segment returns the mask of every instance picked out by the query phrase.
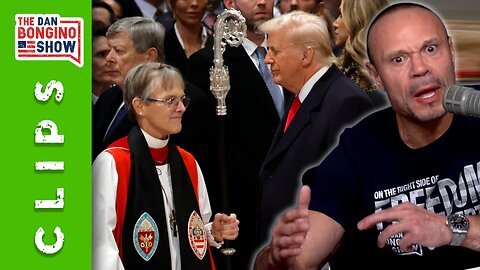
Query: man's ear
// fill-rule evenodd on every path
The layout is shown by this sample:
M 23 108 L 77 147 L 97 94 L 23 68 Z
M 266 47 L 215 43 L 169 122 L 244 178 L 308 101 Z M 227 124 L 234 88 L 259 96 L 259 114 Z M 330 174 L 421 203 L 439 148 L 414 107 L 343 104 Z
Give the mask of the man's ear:
M 157 52 L 158 52 L 156 48 L 152 47 L 146 51 L 146 56 L 145 58 L 146 62 L 157 62 L 159 61 Z
M 366 65 L 368 71 L 371 77 L 375 82 L 381 89 L 384 89 L 384 86 L 382 81 L 378 73 L 378 72 L 375 67 L 371 62 L 367 62 Z
M 230 9 L 232 8 L 234 4 L 234 0 L 223 0 L 224 4 L 226 8 L 226 9 Z
M 313 49 L 314 48 L 308 47 L 303 51 L 302 60 L 303 66 L 307 66 L 311 65 L 314 60 L 315 54 L 315 50 Z
M 318 16 L 321 16 L 325 15 L 325 3 L 321 2 L 317 5 L 316 11 L 316 15 Z
M 452 60 L 455 66 L 455 50 L 452 39 L 449 35 L 448 39 L 448 43 L 450 48 Z

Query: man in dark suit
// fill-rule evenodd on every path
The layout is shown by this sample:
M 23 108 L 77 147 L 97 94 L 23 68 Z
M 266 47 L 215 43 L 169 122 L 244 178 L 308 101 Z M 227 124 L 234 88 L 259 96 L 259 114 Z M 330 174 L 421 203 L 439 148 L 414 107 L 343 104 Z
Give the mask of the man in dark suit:
M 133 123 L 126 115 L 122 91 L 123 80 L 130 69 L 141 63 L 150 62 L 164 62 L 164 28 L 153 20 L 141 17 L 128 17 L 115 22 L 108 30 L 107 37 L 111 50 L 106 59 L 118 67 L 121 75 L 115 86 L 105 92 L 98 100 L 93 111 L 92 130 L 92 154 L 93 160 L 103 150 L 113 142 L 127 135 Z M 200 165 L 204 164 L 208 152 L 204 143 L 205 137 L 209 135 L 203 132 L 203 123 L 208 122 L 212 115 L 207 113 L 207 96 L 193 85 L 186 82 L 185 94 L 191 98 L 191 104 L 184 114 L 182 122 L 182 131 L 171 138 L 174 142 L 195 155 Z
M 116 140 L 126 135 L 132 124 L 126 116 L 126 110 L 123 105 L 123 100 L 121 88 L 124 80 L 129 70 L 138 64 L 153 61 L 164 61 L 163 47 L 164 33 L 164 28 L 150 19 L 139 17 L 130 17 L 119 20 L 110 26 L 106 35 L 111 49 L 106 58 L 111 66 L 116 66 L 121 75 L 116 78 L 115 86 L 105 92 L 97 102 L 93 113 L 92 126 L 93 144 L 92 155 L 93 159 L 104 149 L 110 144 Z M 138 34 L 133 36 L 133 33 L 142 33 L 141 38 Z
M 122 17 L 132 17 L 139 16 L 147 18 L 151 18 L 160 23 L 167 28 L 171 26 L 173 17 L 172 13 L 169 8 L 166 0 L 120 0 L 123 12 Z
M 298 11 L 283 15 L 263 24 L 259 27 L 260 31 L 268 33 L 269 50 L 264 62 L 271 65 L 274 81 L 291 91 L 295 96 L 289 103 L 289 110 L 279 126 L 261 169 L 263 187 L 261 197 L 260 218 L 260 243 L 266 241 L 277 215 L 293 204 L 298 190 L 301 185 L 301 176 L 305 170 L 313 165 L 328 152 L 337 140 L 338 135 L 346 125 L 352 124 L 373 107 L 365 92 L 349 79 L 332 63 L 333 55 L 330 45 L 327 27 L 324 21 L 317 16 Z
M 219 160 L 215 155 L 209 164 L 217 173 L 216 178 L 205 178 L 209 189 L 213 211 L 223 210 L 236 213 L 241 225 L 239 237 L 233 244 L 237 251 L 232 258 L 232 268 L 241 270 L 248 269 L 249 262 L 253 259 L 257 224 L 256 214 L 258 207 L 258 198 L 260 186 L 259 171 L 281 117 L 274 102 L 273 93 L 282 103 L 277 106 L 283 115 L 285 94 L 282 88 L 275 85 L 277 92 L 271 93 L 260 72 L 259 59 L 256 53 L 257 47 L 266 48 L 266 35 L 255 33 L 255 28 L 260 24 L 270 19 L 273 13 L 273 0 L 262 1 L 258 0 L 224 0 L 225 7 L 238 9 L 246 19 L 247 29 L 247 37 L 240 47 L 227 47 L 223 55 L 224 65 L 228 66 L 231 87 L 226 99 L 227 111 L 225 122 L 225 160 Z M 215 100 L 209 89 L 210 85 L 208 72 L 213 63 L 213 49 L 206 47 L 190 56 L 187 67 L 186 78 L 208 94 L 211 102 L 210 107 L 211 113 L 215 115 Z M 219 173 L 222 162 L 225 162 L 228 195 L 227 202 L 229 209 L 223 209 L 218 194 L 222 193 Z M 209 142 L 212 148 L 217 147 L 220 126 L 213 126 L 211 131 L 218 136 L 212 138 Z

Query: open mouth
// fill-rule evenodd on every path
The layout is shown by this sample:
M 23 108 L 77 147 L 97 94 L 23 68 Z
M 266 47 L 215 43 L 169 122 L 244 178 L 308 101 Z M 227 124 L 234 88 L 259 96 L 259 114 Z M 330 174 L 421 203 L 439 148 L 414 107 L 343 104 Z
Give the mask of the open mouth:
M 433 102 L 436 98 L 439 87 L 435 86 L 429 86 L 431 87 L 420 89 L 422 90 L 417 91 L 417 92 L 414 96 L 414 97 L 418 102 L 427 103 Z

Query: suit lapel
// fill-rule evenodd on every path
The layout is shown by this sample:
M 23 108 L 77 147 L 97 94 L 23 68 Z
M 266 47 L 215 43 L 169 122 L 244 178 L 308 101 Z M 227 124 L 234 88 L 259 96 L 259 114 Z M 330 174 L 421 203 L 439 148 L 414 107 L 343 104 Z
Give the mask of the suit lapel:
M 311 121 L 311 112 L 315 110 L 323 104 L 325 95 L 329 90 L 331 84 L 341 73 L 335 65 L 332 65 L 327 71 L 314 85 L 312 89 L 300 107 L 285 133 L 283 131 L 287 117 L 283 117 L 281 125 L 277 129 L 272 145 L 266 157 L 263 167 L 265 167 L 272 161 L 284 153 L 293 143 L 303 130 Z M 293 97 L 289 100 L 288 109 L 292 105 Z M 288 114 L 287 110 L 286 114 Z
M 114 118 L 115 114 L 123 100 L 122 95 L 122 91 L 119 86 L 114 86 L 108 90 L 100 96 L 98 100 L 92 113 L 92 130 L 93 140 L 101 143 L 103 140 L 109 124 Z

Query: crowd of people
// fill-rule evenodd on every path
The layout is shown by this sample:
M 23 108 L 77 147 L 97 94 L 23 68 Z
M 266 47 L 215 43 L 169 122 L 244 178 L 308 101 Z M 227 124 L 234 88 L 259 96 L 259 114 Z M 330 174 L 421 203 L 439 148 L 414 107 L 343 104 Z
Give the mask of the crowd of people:
M 480 136 L 479 119 L 447 113 L 442 106 L 443 94 L 455 81 L 455 54 L 452 41 L 440 17 L 429 8 L 417 3 L 391 3 L 385 0 L 92 0 L 92 125 L 93 197 L 93 268 L 97 270 L 132 269 L 324 269 L 423 269 L 427 267 L 462 269 L 480 266 L 480 160 L 476 138 Z M 246 20 L 246 35 L 240 47 L 226 47 L 222 54 L 224 66 L 228 66 L 230 89 L 226 99 L 227 115 L 216 116 L 216 100 L 210 90 L 210 71 L 214 58 L 214 25 L 216 17 L 224 8 L 238 10 Z M 224 246 L 236 248 L 233 254 L 221 253 Z

